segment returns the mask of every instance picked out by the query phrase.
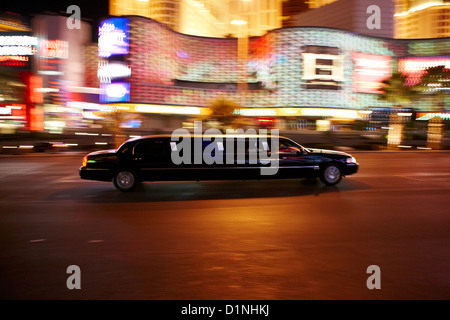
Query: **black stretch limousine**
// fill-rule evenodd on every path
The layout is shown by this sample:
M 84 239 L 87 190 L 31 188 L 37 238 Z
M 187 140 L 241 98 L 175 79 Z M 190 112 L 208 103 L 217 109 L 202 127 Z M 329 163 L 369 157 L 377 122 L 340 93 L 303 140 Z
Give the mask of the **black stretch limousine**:
M 306 148 L 285 137 L 257 136 L 234 136 L 224 135 L 211 137 L 206 135 L 183 137 L 176 141 L 169 135 L 157 135 L 137 138 L 129 140 L 123 144 L 116 150 L 109 150 L 93 152 L 84 157 L 79 173 L 82 179 L 102 181 L 112 181 L 115 187 L 121 191 L 132 191 L 140 181 L 189 181 L 212 180 L 240 180 L 318 177 L 324 183 L 328 185 L 336 185 L 344 176 L 356 173 L 359 166 L 354 157 L 344 152 Z

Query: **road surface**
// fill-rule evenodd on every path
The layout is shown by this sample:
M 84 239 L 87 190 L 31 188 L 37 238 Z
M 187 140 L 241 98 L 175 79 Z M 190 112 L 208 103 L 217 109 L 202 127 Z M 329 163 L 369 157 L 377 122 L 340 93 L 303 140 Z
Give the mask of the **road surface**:
M 134 193 L 120 193 L 109 183 L 79 180 L 78 171 L 83 155 L 45 155 L 1 156 L 0 164 L 0 299 L 145 299 L 158 300 L 239 299 L 288 300 L 333 299 L 450 299 L 450 152 L 400 152 L 353 152 L 362 168 L 356 175 L 347 177 L 337 186 L 327 187 L 319 182 L 304 180 L 146 183 Z M 67 280 L 73 275 L 80 275 L 71 283 L 80 283 L 81 289 L 68 289 Z M 80 273 L 66 272 L 71 265 L 79 266 Z M 368 289 L 368 277 L 372 284 L 379 284 L 380 288 Z M 370 271 L 370 266 L 378 266 L 379 272 Z

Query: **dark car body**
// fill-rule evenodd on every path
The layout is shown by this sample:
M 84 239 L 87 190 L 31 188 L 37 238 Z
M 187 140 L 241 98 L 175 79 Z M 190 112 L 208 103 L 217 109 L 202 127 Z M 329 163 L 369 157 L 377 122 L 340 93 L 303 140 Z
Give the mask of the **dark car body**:
M 355 159 L 347 153 L 336 151 L 305 148 L 297 143 L 285 137 L 255 136 L 225 136 L 211 138 L 203 135 L 190 137 L 192 142 L 189 147 L 181 151 L 181 145 L 169 135 L 159 135 L 130 139 L 116 150 L 108 150 L 89 153 L 83 160 L 83 164 L 79 171 L 81 179 L 104 181 L 113 181 L 116 188 L 122 191 L 131 191 L 140 181 L 181 181 L 226 180 L 279 179 L 290 178 L 319 177 L 325 184 L 333 185 L 339 182 L 343 176 L 356 173 L 359 166 Z M 212 163 L 202 156 L 211 150 L 212 142 L 216 142 L 210 154 L 216 160 Z M 174 161 L 174 152 L 179 152 L 185 161 L 181 163 Z M 273 147 L 275 137 L 278 142 L 276 151 Z M 263 170 L 270 173 L 266 175 Z

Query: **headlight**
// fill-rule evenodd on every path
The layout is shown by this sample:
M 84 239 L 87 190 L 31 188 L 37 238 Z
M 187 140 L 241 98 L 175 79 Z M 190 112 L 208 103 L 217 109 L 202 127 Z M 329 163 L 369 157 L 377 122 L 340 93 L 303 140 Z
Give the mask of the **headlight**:
M 83 159 L 82 163 L 82 167 L 86 167 L 87 165 L 88 160 L 88 156 L 85 156 Z
M 346 159 L 346 162 L 349 163 L 356 163 L 356 159 L 354 157 L 350 157 Z

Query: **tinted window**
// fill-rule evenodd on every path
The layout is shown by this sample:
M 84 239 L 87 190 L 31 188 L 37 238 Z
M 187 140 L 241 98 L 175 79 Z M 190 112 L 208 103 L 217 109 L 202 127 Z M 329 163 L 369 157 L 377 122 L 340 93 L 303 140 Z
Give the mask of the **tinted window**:
M 289 140 L 284 139 L 280 139 L 279 146 L 280 149 L 285 148 L 296 148 L 300 149 L 300 147 L 298 145 L 293 142 Z
M 154 155 L 163 155 L 167 153 L 168 152 L 166 144 L 167 144 L 165 140 L 157 139 L 153 139 L 155 140 L 147 140 L 139 143 L 135 146 L 134 153 L 137 155 L 147 156 Z

